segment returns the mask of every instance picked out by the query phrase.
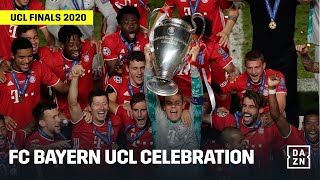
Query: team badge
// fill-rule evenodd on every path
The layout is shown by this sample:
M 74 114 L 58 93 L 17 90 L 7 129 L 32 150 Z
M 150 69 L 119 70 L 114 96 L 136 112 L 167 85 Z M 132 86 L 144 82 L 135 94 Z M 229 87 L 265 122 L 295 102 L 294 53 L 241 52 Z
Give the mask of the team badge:
M 226 86 L 228 81 L 226 79 L 224 82 L 220 84 L 220 87 L 222 87 Z
M 207 0 L 202 0 L 203 3 L 207 3 L 209 1 Z
M 279 88 L 282 90 L 286 90 L 287 89 L 283 78 L 280 78 L 280 84 Z
M 226 117 L 227 115 L 227 113 L 225 112 L 217 112 L 218 117 Z
M 111 54 L 111 52 L 109 48 L 108 47 L 104 47 L 103 50 L 103 54 L 107 56 Z
M 134 46 L 133 49 L 133 51 L 140 51 L 141 50 L 139 46 Z
M 174 35 L 176 31 L 177 30 L 173 27 L 169 27 L 167 30 L 168 35 Z
M 223 60 L 226 60 L 229 56 L 229 54 L 225 52 L 222 48 L 219 48 L 218 50 L 219 54 L 223 56 Z
M 260 134 L 264 134 L 264 128 L 259 128 L 258 133 Z
M 87 53 L 84 57 L 84 61 L 87 62 L 89 62 L 89 55 Z
M 122 78 L 119 76 L 114 76 L 113 80 L 117 83 L 121 83 L 122 82 Z
M 35 76 L 31 75 L 30 79 L 29 80 L 30 83 L 34 83 L 36 80 Z
M 266 89 L 264 89 L 263 94 L 264 96 L 268 96 L 268 90 Z

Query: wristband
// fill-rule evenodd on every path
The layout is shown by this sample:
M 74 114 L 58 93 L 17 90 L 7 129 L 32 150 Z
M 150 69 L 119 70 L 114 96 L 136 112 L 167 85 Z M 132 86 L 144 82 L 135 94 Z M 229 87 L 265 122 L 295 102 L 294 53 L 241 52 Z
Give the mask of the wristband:
M 270 94 L 276 94 L 276 89 L 271 89 L 273 90 L 269 89 L 268 91 L 270 96 Z

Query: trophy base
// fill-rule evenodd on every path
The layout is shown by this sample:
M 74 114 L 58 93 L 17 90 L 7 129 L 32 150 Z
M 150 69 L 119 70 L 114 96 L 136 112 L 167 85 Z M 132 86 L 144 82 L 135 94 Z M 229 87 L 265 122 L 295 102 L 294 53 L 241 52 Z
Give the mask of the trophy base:
M 149 90 L 158 95 L 163 96 L 170 96 L 174 95 L 178 92 L 178 88 L 177 84 L 173 81 L 172 80 L 170 81 L 161 79 L 154 77 L 146 82 L 146 86 Z

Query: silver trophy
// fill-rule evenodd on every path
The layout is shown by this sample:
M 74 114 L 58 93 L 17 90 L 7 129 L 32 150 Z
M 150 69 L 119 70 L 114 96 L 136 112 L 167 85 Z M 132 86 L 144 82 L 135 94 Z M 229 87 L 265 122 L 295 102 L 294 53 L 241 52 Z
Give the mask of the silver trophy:
M 153 62 L 154 67 L 156 72 L 156 76 L 146 82 L 147 88 L 154 93 L 163 96 L 170 96 L 176 94 L 178 91 L 178 87 L 176 83 L 172 80 L 173 76 L 177 74 L 185 64 L 190 56 L 187 54 L 194 30 L 192 28 L 188 23 L 180 19 L 172 18 L 160 17 L 155 24 L 154 29 L 150 34 L 149 38 L 150 42 L 153 46 L 153 54 L 155 58 Z M 192 17 L 192 21 L 195 17 L 204 16 L 197 14 Z M 194 21 L 192 25 L 195 25 Z

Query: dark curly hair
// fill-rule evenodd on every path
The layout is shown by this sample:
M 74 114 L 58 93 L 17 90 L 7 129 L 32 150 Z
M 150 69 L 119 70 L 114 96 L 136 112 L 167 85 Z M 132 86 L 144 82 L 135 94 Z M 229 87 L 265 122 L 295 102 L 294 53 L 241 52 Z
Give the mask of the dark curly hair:
M 127 65 L 129 66 L 131 61 L 135 61 L 139 62 L 141 61 L 145 62 L 145 56 L 143 52 L 139 51 L 133 51 L 127 56 L 126 60 L 127 58 Z
M 135 15 L 140 21 L 140 14 L 137 8 L 133 6 L 125 6 L 121 9 L 120 9 L 118 13 L 116 18 L 119 25 L 120 23 L 121 25 L 121 20 L 124 15 L 129 14 Z
M 267 101 L 265 97 L 258 92 L 251 90 L 246 90 L 246 92 L 243 97 L 243 99 L 246 98 L 248 98 L 254 101 L 255 105 L 258 109 L 263 108 L 267 105 Z
M 72 36 L 77 35 L 78 35 L 80 39 L 83 35 L 78 27 L 77 27 L 73 25 L 66 25 L 62 27 L 61 27 L 58 33 L 59 42 L 64 43 L 66 43 Z

